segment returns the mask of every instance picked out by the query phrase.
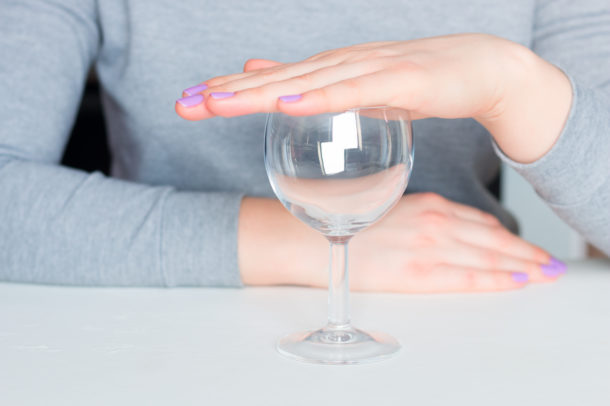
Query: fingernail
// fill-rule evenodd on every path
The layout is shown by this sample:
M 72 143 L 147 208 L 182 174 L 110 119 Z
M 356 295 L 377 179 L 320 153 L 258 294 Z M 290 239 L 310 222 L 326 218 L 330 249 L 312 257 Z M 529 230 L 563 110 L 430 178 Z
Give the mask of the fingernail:
M 527 273 L 519 272 L 512 272 L 511 275 L 514 281 L 520 283 L 524 283 L 528 282 L 529 278 L 529 276 Z
M 204 99 L 203 95 L 199 94 L 195 94 L 195 95 L 185 97 L 177 100 L 178 103 L 185 107 L 193 107 L 202 103 Z
M 541 265 L 541 269 L 543 274 L 550 277 L 555 277 L 562 273 L 560 269 L 552 260 L 549 264 L 545 264 Z
M 208 88 L 209 87 L 205 84 L 202 84 L 195 86 L 185 89 L 183 92 L 190 96 L 201 92 L 202 91 Z
M 301 100 L 302 96 L 301 94 L 297 94 L 293 95 L 288 95 L 280 96 L 279 99 L 284 102 L 289 103 L 295 102 Z
M 560 274 L 561 274 L 565 273 L 567 269 L 567 265 L 563 262 L 555 258 L 551 258 L 550 264 L 553 264 L 556 268 Z
M 223 99 L 231 97 L 235 95 L 235 93 L 233 92 L 213 92 L 209 94 L 211 95 L 210 96 L 215 99 Z

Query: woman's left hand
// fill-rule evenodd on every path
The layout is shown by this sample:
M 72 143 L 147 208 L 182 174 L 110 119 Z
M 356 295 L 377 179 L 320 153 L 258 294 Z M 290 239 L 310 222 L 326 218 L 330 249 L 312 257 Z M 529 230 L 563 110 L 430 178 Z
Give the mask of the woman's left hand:
M 293 115 L 308 115 L 346 110 L 353 107 L 385 105 L 410 110 L 414 119 L 429 117 L 454 118 L 474 118 L 489 130 L 505 153 L 517 161 L 526 162 L 539 158 L 553 145 L 563 126 L 571 101 L 571 87 L 568 79 L 559 69 L 540 58 L 527 48 L 507 40 L 484 34 L 461 34 L 406 41 L 369 43 L 323 52 L 300 62 L 281 64 L 273 61 L 255 60 L 247 61 L 244 73 L 222 76 L 205 81 L 206 89 L 187 90 L 176 104 L 176 110 L 184 119 L 199 120 L 215 116 L 229 117 L 254 113 L 279 111 Z

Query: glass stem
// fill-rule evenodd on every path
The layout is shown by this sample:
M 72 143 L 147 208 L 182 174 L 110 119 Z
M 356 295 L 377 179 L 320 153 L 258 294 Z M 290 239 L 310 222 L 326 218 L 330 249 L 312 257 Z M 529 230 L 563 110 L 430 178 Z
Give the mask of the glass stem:
M 330 243 L 329 290 L 329 295 L 328 300 L 329 304 L 328 325 L 332 328 L 343 328 L 349 326 L 350 322 L 349 313 L 349 285 L 348 262 L 348 243 L 352 236 L 344 236 L 338 237 L 334 236 L 332 237 L 327 237 Z

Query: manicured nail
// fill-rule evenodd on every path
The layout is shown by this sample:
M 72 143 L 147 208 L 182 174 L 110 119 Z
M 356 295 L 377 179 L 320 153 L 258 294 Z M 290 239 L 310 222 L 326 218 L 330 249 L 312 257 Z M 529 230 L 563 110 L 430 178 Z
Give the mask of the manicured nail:
M 199 94 L 195 94 L 195 95 L 185 97 L 177 100 L 178 103 L 185 107 L 193 107 L 202 103 L 204 99 L 203 95 Z
M 280 96 L 279 99 L 284 102 L 289 103 L 295 102 L 301 100 L 302 96 L 303 95 L 297 94 L 293 95 L 290 95 Z
M 233 92 L 213 92 L 209 94 L 211 95 L 210 96 L 215 99 L 223 99 L 231 97 L 235 95 L 235 93 Z
M 565 273 L 567 269 L 567 265 L 563 262 L 555 258 L 551 258 L 550 264 L 554 265 L 557 270 L 558 270 L 559 274 L 561 274 Z
M 528 282 L 529 278 L 529 276 L 527 273 L 519 272 L 512 272 L 511 275 L 514 281 L 518 283 L 524 283 Z
M 209 87 L 205 84 L 202 84 L 195 86 L 185 89 L 183 92 L 190 96 L 201 92 L 202 91 L 208 88 Z
M 558 268 L 556 264 L 552 261 L 548 264 L 545 264 L 541 265 L 541 269 L 543 274 L 550 277 L 557 277 L 561 272 L 560 268 Z

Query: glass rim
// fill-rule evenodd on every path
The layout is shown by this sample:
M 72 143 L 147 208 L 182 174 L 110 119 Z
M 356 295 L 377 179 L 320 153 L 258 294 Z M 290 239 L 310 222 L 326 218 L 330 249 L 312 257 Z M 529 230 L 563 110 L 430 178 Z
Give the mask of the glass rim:
M 384 105 L 380 105 L 382 106 L 368 106 L 356 107 L 345 110 L 342 112 L 350 111 L 371 110 L 399 110 L 407 112 L 410 112 L 407 110 L 402 108 Z
M 281 116 L 298 117 L 311 117 L 327 115 L 337 115 L 349 112 L 357 113 L 361 111 L 392 111 L 403 112 L 407 114 L 409 120 L 411 120 L 411 111 L 403 108 L 384 105 L 378 106 L 365 106 L 355 107 L 345 110 L 326 112 L 316 114 L 304 115 L 296 115 L 288 114 L 282 111 L 270 112 L 269 111 L 268 116 L 277 115 Z

